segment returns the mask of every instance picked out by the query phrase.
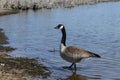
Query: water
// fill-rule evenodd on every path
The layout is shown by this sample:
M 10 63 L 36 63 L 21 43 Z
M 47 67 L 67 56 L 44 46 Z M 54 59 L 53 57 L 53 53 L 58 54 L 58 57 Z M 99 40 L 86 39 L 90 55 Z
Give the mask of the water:
M 18 14 L 14 14 L 5 16 L 0 16 L 0 27 L 4 29 L 5 32 L 9 39 L 10 44 L 9 45 L 18 49 L 10 53 L 13 56 L 20 57 L 18 56 L 34 58 L 39 58 L 38 60 L 48 67 L 48 69 L 52 72 L 51 76 L 46 79 L 53 80 L 64 80 L 62 79 L 73 80 L 73 79 L 80 80 L 119 80 L 120 78 L 120 52 L 120 9 L 119 11 L 120 6 L 120 2 L 111 2 L 109 3 L 102 3 L 95 5 L 86 5 L 73 8 L 69 9 L 61 8 L 49 10 L 40 10 L 35 12 L 33 11 L 23 12 Z M 67 45 L 75 45 L 86 49 L 101 55 L 102 59 L 89 59 L 85 61 L 78 64 L 77 65 L 77 70 L 76 74 L 72 72 L 69 70 L 63 69 L 62 66 L 68 66 L 71 64 L 61 59 L 60 55 L 59 57 L 59 52 L 49 52 L 49 50 L 55 50 L 53 49 L 59 50 L 59 46 L 61 37 L 61 33 L 59 30 L 55 30 L 54 28 L 58 23 L 62 23 L 66 26 L 67 34 Z

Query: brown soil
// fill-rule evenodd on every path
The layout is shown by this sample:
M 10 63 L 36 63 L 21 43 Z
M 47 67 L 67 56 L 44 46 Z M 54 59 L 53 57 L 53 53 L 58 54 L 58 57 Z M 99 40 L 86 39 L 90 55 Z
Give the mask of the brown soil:
M 6 52 L 0 52 L 0 79 L 7 80 L 28 80 L 36 77 L 45 78 L 49 77 L 51 73 L 44 65 L 37 63 L 39 62 L 35 59 L 33 59 L 18 57 L 12 57 L 6 54 Z

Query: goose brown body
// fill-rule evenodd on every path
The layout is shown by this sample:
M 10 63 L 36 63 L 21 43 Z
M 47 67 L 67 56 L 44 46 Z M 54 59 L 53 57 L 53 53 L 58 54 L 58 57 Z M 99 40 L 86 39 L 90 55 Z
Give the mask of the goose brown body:
M 97 55 L 98 54 L 94 55 L 96 54 L 94 53 L 91 52 L 78 47 L 72 46 L 68 46 L 67 48 L 66 46 L 64 50 L 60 52 L 62 54 L 60 54 L 63 59 L 69 62 L 74 63 L 80 62 L 82 59 L 93 57 L 96 57 L 96 55 L 98 56 L 99 57 L 101 56 Z

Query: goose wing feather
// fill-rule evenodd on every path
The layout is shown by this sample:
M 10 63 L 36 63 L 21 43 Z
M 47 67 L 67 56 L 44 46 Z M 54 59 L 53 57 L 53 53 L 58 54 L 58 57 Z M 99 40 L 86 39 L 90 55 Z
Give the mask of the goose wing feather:
M 87 58 L 95 56 L 93 55 L 95 54 L 91 52 L 78 47 L 73 46 L 70 46 L 66 47 L 66 48 L 64 52 L 65 54 L 66 52 L 66 56 L 68 54 L 70 56 L 76 58 Z

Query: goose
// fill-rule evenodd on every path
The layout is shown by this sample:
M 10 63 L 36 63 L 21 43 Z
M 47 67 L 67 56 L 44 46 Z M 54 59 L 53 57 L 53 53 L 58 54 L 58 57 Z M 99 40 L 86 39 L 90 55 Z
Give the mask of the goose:
M 99 55 L 84 49 L 74 46 L 66 46 L 66 30 L 64 25 L 63 24 L 59 24 L 54 28 L 57 29 L 61 30 L 62 34 L 62 37 L 60 47 L 60 56 L 65 60 L 68 62 L 73 63 L 68 67 L 66 67 L 72 69 L 73 67 L 76 72 L 76 63 L 77 63 L 83 60 L 84 59 L 90 58 L 93 57 L 98 58 L 102 57 Z

